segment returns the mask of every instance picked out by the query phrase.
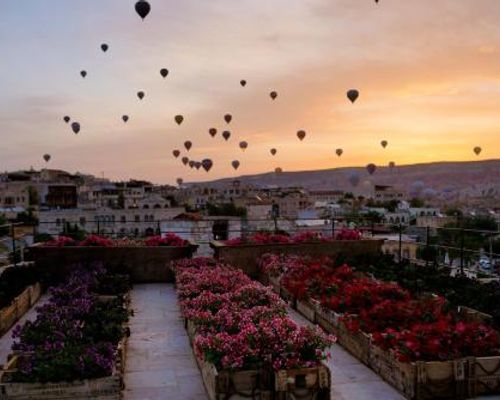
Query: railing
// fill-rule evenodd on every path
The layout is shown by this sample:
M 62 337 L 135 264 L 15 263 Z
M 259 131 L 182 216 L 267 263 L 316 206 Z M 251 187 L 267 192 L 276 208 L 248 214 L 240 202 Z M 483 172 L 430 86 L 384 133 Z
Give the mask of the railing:
M 453 265 L 463 273 L 471 262 L 478 262 L 480 258 L 489 265 L 489 269 L 493 270 L 494 263 L 500 260 L 500 254 L 493 252 L 491 245 L 493 239 L 500 236 L 500 231 L 479 230 L 453 227 L 418 227 L 400 223 L 396 224 L 380 223 L 373 220 L 360 218 L 298 218 L 294 220 L 274 218 L 253 219 L 230 217 L 206 217 L 199 221 L 181 220 L 153 220 L 145 221 L 129 220 L 107 221 L 99 220 L 89 221 L 84 224 L 72 223 L 42 222 L 33 228 L 32 234 L 35 238 L 39 233 L 48 232 L 53 236 L 75 234 L 74 225 L 87 233 L 116 238 L 163 234 L 173 232 L 187 239 L 192 239 L 206 248 L 210 240 L 223 240 L 234 237 L 250 235 L 264 230 L 271 231 L 283 231 L 291 235 L 306 231 L 313 231 L 328 236 L 334 235 L 342 229 L 352 223 L 368 237 L 393 237 L 388 243 L 397 244 L 390 249 L 397 261 L 407 260 L 420 264 L 435 264 L 451 267 L 450 263 L 444 262 L 445 254 L 449 255 L 453 261 L 458 261 L 458 265 Z M 7 224 L 0 227 L 8 232 L 2 239 L 10 242 L 10 258 L 14 264 L 22 260 L 22 245 L 16 241 L 16 229 L 22 224 Z M 482 238 L 484 243 L 490 242 L 489 248 L 468 247 L 469 237 Z M 419 240 L 410 240 L 408 235 L 416 236 Z M 311 226 L 303 226 L 305 221 L 312 222 Z M 125 226 L 128 230 L 123 232 Z

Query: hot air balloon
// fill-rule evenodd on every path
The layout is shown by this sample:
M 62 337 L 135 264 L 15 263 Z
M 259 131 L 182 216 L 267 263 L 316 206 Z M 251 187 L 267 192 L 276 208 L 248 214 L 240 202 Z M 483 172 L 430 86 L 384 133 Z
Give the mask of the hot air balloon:
M 160 71 L 161 76 L 164 78 L 166 78 L 167 77 L 169 73 L 168 69 L 164 68 L 163 67 Z
M 184 146 L 188 152 L 190 150 L 192 146 L 192 142 L 190 141 L 185 141 L 184 144 Z
M 189 166 L 191 169 L 194 168 L 195 164 L 195 161 L 194 160 L 190 160 L 189 162 Z
M 482 150 L 482 148 L 478 146 L 473 149 L 474 153 L 478 156 L 481 154 Z
M 274 100 L 278 97 L 278 93 L 276 91 L 272 91 L 270 94 L 271 99 Z
M 231 136 L 231 132 L 229 131 L 224 131 L 222 134 L 223 138 L 227 141 L 230 137 Z
M 247 149 L 248 145 L 249 144 L 245 141 L 241 141 L 239 144 L 239 146 L 244 152 Z
M 240 162 L 236 160 L 234 160 L 233 162 L 232 160 L 232 164 L 231 162 L 233 168 L 236 170 L 239 168 L 240 164 Z
M 129 118 L 129 116 L 127 115 L 123 115 L 122 118 L 123 122 L 126 123 L 128 122 Z
M 213 165 L 213 164 L 212 160 L 208 159 L 204 159 L 203 161 L 202 159 L 202 167 L 206 170 L 204 171 L 209 172 Z
M 107 51 L 109 47 L 107 44 L 103 43 L 101 46 L 101 50 L 104 52 L 108 52 Z
M 213 138 L 217 133 L 217 129 L 213 128 L 211 128 L 209 129 L 209 133 Z
M 184 165 L 187 165 L 189 161 L 189 158 L 187 157 L 183 157 L 181 160 Z
M 138 98 L 141 100 L 144 98 L 145 94 L 143 91 L 139 91 L 137 94 Z
M 201 162 L 197 161 L 195 163 L 195 168 L 198 170 L 201 168 L 202 164 Z
M 151 10 L 151 6 L 150 5 L 147 1 L 143 0 L 139 0 L 135 5 L 135 9 L 138 15 L 144 20 Z
M 73 122 L 71 125 L 72 129 L 75 134 L 78 134 L 80 131 L 80 124 L 77 122 Z
M 354 187 L 355 187 L 359 184 L 360 180 L 360 176 L 358 172 L 357 171 L 353 171 L 349 176 L 348 181 L 349 179 L 350 184 Z
M 387 147 L 388 143 L 386 140 L 382 140 L 380 144 L 381 144 L 381 146 L 385 149 Z
M 82 78 L 85 78 L 87 76 L 87 72 L 85 70 L 81 70 L 83 71 L 80 71 L 80 76 L 81 74 Z
M 180 187 L 183 183 L 183 179 L 181 178 L 177 178 L 177 183 Z
M 278 167 L 276 168 L 275 169 L 275 173 L 277 174 L 281 174 L 283 172 L 282 168 Z
M 63 119 L 65 123 L 69 123 L 70 121 L 70 117 L 69 116 L 65 116 Z
M 270 152 L 274 157 L 277 153 L 277 149 L 273 148 L 271 150 L 270 148 Z
M 417 180 L 410 185 L 409 192 L 410 196 L 415 197 L 419 197 L 423 190 L 424 190 L 425 186 L 424 182 Z
M 343 152 L 343 149 L 339 148 L 335 150 L 335 152 L 338 157 L 342 156 Z
M 228 124 L 232 121 L 232 115 L 230 114 L 226 114 L 224 117 L 225 122 Z
M 184 119 L 185 118 L 181 115 L 176 115 L 174 119 L 175 119 L 175 122 L 179 125 L 181 125 L 183 123 Z
M 369 174 L 372 175 L 374 174 L 377 168 L 375 164 L 371 163 L 367 165 L 366 168 Z
M 395 168 L 396 164 L 394 161 L 390 161 L 392 162 L 389 162 L 389 167 L 391 170 Z
M 425 200 L 429 201 L 433 199 L 435 197 L 437 193 L 434 189 L 430 188 L 427 188 L 423 190 L 422 195 Z
M 180 156 L 181 152 L 178 150 L 173 150 L 173 152 L 172 152 L 175 158 L 178 158 Z
M 48 163 L 50 161 L 51 157 L 52 156 L 48 154 L 44 154 L 46 155 L 43 155 L 43 159 L 46 160 L 44 161 Z
M 357 100 L 359 96 L 359 92 L 357 90 L 353 89 L 352 89 L 348 91 L 347 94 L 348 99 L 353 103 Z
M 240 85 L 243 87 L 245 87 L 247 83 L 247 81 L 245 80 L 240 80 Z
M 306 136 L 306 132 L 303 130 L 299 130 L 297 133 L 297 137 L 302 141 L 305 137 Z

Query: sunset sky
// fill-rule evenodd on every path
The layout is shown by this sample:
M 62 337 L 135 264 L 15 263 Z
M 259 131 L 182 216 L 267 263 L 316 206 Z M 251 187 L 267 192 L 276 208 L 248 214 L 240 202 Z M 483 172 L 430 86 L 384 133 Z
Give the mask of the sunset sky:
M 500 0 L 380 0 L 378 5 L 372 0 L 149 0 L 153 10 L 144 22 L 134 13 L 135 0 L 1 0 L 0 29 L 0 138 L 0 170 L 46 167 L 42 154 L 53 155 L 48 167 L 92 173 L 115 179 L 139 178 L 172 184 L 178 176 L 190 181 L 271 171 L 278 166 L 286 171 L 377 164 L 500 158 Z M 187 168 L 172 156 L 172 149 L 182 150 L 185 139 L 194 142 L 188 157 L 197 160 L 212 158 L 215 166 L 209 174 Z M 82 125 L 81 133 L 75 136 L 62 119 L 66 114 Z M 346 90 L 356 87 L 362 95 L 354 105 L 346 99 Z M 186 120 L 179 128 L 174 121 L 175 114 L 183 114 Z M 226 128 L 233 133 L 228 143 L 219 134 Z M 301 128 L 308 133 L 303 143 L 295 135 Z M 227 127 L 222 117 L 231 112 L 234 121 Z M 171 71 L 165 80 L 158 72 L 163 66 Z M 236 159 L 242 164 L 236 173 L 229 164 Z M 244 153 L 238 147 L 240 139 L 250 144 Z M 213 140 L 208 133 L 210 126 L 220 130 Z M 274 89 L 280 95 L 274 103 L 268 95 Z M 473 154 L 474 145 L 484 149 L 479 158 Z M 340 146 L 345 151 L 341 159 L 333 153 Z M 101 42 L 111 46 L 106 54 L 100 50 Z M 147 92 L 142 102 L 136 96 L 138 90 Z M 127 125 L 120 120 L 123 114 L 131 116 Z M 379 142 L 384 139 L 390 143 L 384 151 Z M 269 154 L 272 147 L 279 149 L 276 158 Z M 78 72 L 83 69 L 89 73 L 83 80 Z M 249 82 L 244 89 L 239 84 L 241 78 Z

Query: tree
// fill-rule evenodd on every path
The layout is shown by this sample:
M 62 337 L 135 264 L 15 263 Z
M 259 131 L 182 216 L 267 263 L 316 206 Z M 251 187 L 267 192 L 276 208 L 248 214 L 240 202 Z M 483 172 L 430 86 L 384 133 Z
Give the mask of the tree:
M 410 207 L 415 208 L 421 208 L 425 205 L 423 200 L 415 197 L 410 200 Z
M 245 217 L 247 213 L 246 208 L 241 207 L 237 207 L 232 203 L 228 203 L 217 205 L 212 204 L 207 202 L 206 208 L 208 216 L 228 216 Z

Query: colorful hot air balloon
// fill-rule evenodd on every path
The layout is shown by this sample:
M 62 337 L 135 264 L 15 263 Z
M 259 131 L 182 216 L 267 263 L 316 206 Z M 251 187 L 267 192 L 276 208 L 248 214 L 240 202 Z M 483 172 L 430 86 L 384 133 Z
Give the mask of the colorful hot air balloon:
M 306 132 L 303 130 L 299 130 L 297 133 L 297 137 L 302 141 L 305 137 L 306 136 Z
M 83 70 L 79 72 L 81 73 L 79 74 L 83 77 L 81 78 L 85 78 L 87 75 L 87 71 Z
M 77 134 L 80 132 L 80 124 L 77 122 L 73 122 L 71 125 L 71 127 L 74 133 Z
M 202 159 L 202 167 L 206 170 L 204 171 L 209 172 L 213 165 L 213 164 L 212 160 L 208 159 L 204 159 L 203 161 Z
M 240 85 L 243 87 L 245 87 L 247 83 L 247 81 L 245 80 L 240 80 Z
M 126 123 L 128 122 L 129 118 L 129 116 L 127 115 L 123 115 L 122 118 L 123 122 Z
M 160 71 L 161 76 L 164 78 L 166 78 L 167 77 L 169 73 L 168 69 L 164 68 L 163 67 Z
M 138 15 L 144 20 L 151 10 L 151 7 L 148 1 L 143 0 L 139 0 L 135 5 L 135 9 Z
M 228 124 L 232 121 L 232 115 L 230 114 L 226 114 L 224 117 L 225 122 Z
M 272 148 L 271 150 L 270 148 L 270 152 L 274 157 L 277 153 L 277 149 L 276 148 Z
M 181 152 L 178 150 L 173 150 L 173 152 L 172 152 L 175 158 L 178 158 L 180 156 Z
M 241 141 L 239 144 L 239 146 L 244 152 L 247 149 L 248 145 L 249 144 L 245 141 Z
M 388 143 L 388 141 L 384 140 L 382 140 L 380 144 L 381 144 L 381 146 L 385 149 L 387 147 Z
M 474 153 L 478 156 L 481 154 L 482 150 L 482 148 L 478 146 L 473 149 Z
M 180 187 L 183 183 L 183 179 L 181 178 L 177 178 L 177 183 Z
M 137 95 L 140 100 L 142 100 L 145 96 L 145 92 L 141 91 L 137 92 Z
M 343 149 L 339 148 L 335 150 L 335 152 L 338 157 L 341 157 L 343 153 Z
M 191 169 L 194 168 L 195 164 L 195 161 L 194 160 L 190 160 L 188 164 L 189 164 L 189 166 Z
M 227 141 L 230 137 L 231 136 L 231 132 L 229 131 L 224 131 L 222 134 L 223 138 Z
M 270 94 L 271 99 L 274 100 L 278 97 L 278 93 L 276 91 L 272 91 Z
M 231 163 L 233 168 L 236 170 L 239 168 L 240 164 L 241 163 L 237 160 L 233 160 L 235 161 L 231 161 L 233 162 Z
M 51 157 L 51 155 L 50 154 L 47 154 L 43 155 L 43 159 L 46 160 L 44 161 L 48 163 L 50 161 Z
M 197 161 L 195 163 L 195 168 L 198 170 L 201 168 L 202 164 L 201 162 Z
M 104 52 L 108 52 L 107 51 L 109 48 L 110 47 L 106 44 L 104 42 L 101 46 L 101 50 Z
M 389 167 L 391 170 L 395 168 L 396 164 L 394 161 L 390 161 L 392 162 L 389 162 Z
M 359 92 L 357 90 L 353 89 L 352 89 L 348 91 L 347 94 L 348 99 L 353 103 L 357 100 L 359 96 Z
M 187 157 L 183 157 L 181 160 L 184 165 L 187 165 L 189 161 L 189 158 Z
M 69 123 L 70 121 L 70 117 L 68 116 L 64 116 L 63 120 L 64 120 L 65 123 Z
M 176 115 L 174 119 L 175 119 L 175 122 L 179 125 L 181 125 L 183 123 L 184 119 L 185 118 L 181 115 Z
M 192 142 L 190 141 L 185 141 L 184 144 L 184 146 L 188 152 L 190 150 L 192 146 Z
M 215 136 L 217 133 L 217 129 L 213 128 L 210 128 L 209 131 L 209 133 L 211 137 L 215 137 Z
M 371 163 L 367 165 L 366 168 L 369 174 L 372 175 L 374 174 L 377 168 L 375 164 Z
M 281 174 L 283 172 L 282 168 L 278 167 L 275 168 L 275 173 L 277 174 Z

